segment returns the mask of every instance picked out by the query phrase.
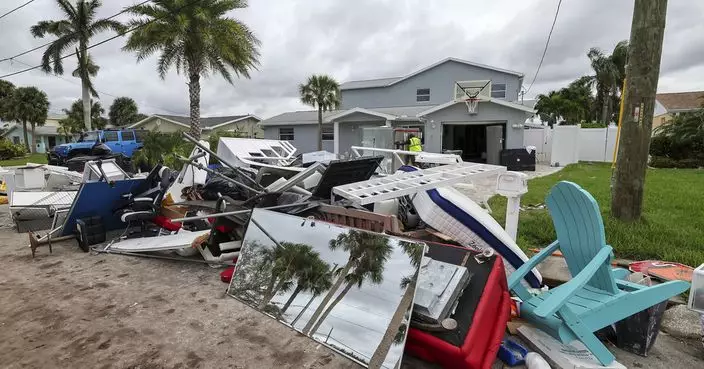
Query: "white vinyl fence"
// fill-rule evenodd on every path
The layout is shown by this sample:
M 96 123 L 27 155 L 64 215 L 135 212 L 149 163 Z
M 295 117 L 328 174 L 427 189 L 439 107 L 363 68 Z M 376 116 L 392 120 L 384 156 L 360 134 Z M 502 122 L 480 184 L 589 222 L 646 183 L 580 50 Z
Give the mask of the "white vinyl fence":
M 612 162 L 617 134 L 617 127 L 599 128 L 582 128 L 578 126 L 556 126 L 552 129 L 546 127 L 542 129 L 527 129 L 524 133 L 524 146 L 536 146 L 536 159 L 539 163 L 548 164 L 552 166 L 563 166 L 581 161 Z

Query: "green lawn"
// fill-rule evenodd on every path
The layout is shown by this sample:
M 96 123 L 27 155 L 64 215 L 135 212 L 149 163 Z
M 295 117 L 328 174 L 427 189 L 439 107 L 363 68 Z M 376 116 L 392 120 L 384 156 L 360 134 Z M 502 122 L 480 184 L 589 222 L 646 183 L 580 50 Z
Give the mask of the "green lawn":
M 22 158 L 18 158 L 0 161 L 0 166 L 4 167 L 11 166 L 25 165 L 28 162 L 39 164 L 47 164 L 47 159 L 46 154 L 42 154 L 36 153 L 38 154 L 33 154 L 26 156 Z
M 649 169 L 647 173 L 643 217 L 641 221 L 629 224 L 618 221 L 610 216 L 610 190 L 611 168 L 609 164 L 580 163 L 569 166 L 554 174 L 529 181 L 529 192 L 521 198 L 521 207 L 543 204 L 549 189 L 560 180 L 567 180 L 577 183 L 591 193 L 600 205 L 605 225 L 607 243 L 613 246 L 618 257 L 638 260 L 649 259 L 659 259 L 680 262 L 696 267 L 704 262 L 704 170 L 686 169 Z M 544 247 L 555 239 L 555 234 L 552 221 L 546 209 L 522 211 L 519 218 L 518 243 L 524 250 L 529 248 Z M 505 219 L 506 199 L 500 196 L 495 196 L 490 201 L 494 217 L 503 225 Z

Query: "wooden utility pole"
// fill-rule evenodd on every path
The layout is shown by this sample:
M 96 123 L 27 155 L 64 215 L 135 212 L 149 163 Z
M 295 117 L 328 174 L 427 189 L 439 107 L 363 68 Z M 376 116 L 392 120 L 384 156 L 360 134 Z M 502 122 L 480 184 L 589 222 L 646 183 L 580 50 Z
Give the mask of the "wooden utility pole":
M 613 216 L 624 221 L 636 221 L 641 217 L 645 178 L 651 136 L 655 97 L 657 88 L 666 18 L 667 0 L 635 0 L 626 72 L 626 83 L 623 116 L 616 167 L 613 180 L 611 211 Z

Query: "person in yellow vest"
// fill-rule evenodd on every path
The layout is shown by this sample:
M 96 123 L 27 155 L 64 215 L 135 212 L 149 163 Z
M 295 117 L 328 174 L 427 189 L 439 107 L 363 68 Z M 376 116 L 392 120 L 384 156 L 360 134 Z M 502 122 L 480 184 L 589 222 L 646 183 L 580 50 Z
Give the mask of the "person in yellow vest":
M 422 144 L 421 139 L 412 134 L 409 135 L 408 145 L 409 149 L 408 150 L 412 152 L 421 152 L 422 150 Z M 415 165 L 415 156 L 411 155 L 409 160 L 411 165 Z

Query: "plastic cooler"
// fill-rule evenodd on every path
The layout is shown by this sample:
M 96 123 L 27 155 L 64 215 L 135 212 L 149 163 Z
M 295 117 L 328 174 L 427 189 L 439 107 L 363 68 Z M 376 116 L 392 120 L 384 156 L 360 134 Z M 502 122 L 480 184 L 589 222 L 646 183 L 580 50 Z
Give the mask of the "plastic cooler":
M 704 315 L 704 263 L 694 270 L 692 278 L 688 304 L 689 309 L 696 311 Z

